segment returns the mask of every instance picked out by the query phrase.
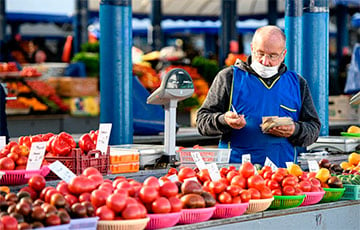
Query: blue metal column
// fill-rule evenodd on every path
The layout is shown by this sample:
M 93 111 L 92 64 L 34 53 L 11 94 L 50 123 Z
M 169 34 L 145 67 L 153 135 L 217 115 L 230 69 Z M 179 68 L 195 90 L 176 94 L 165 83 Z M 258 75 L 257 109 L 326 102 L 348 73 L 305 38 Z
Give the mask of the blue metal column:
M 133 130 L 132 77 L 132 61 L 131 57 L 132 41 L 132 15 L 131 0 L 101 0 L 100 5 L 100 29 L 101 33 L 100 42 L 100 96 L 101 100 L 100 107 L 100 123 L 112 123 L 112 130 L 110 140 L 110 145 L 133 143 Z
M 161 0 L 152 0 L 152 5 L 150 17 L 151 21 L 152 29 L 152 46 L 153 50 L 157 50 L 159 51 L 163 46 L 163 37 L 161 27 L 162 10 L 161 7 Z
M 222 0 L 222 5 L 220 18 L 221 20 L 221 28 L 219 36 L 220 41 L 219 54 L 219 64 L 220 66 L 224 65 L 224 62 L 227 56 L 230 51 L 230 41 L 234 40 L 237 41 L 236 20 L 237 22 L 237 9 L 236 0 Z
M 78 53 L 81 49 L 81 45 L 84 43 L 88 41 L 88 32 L 87 28 L 88 24 L 88 0 L 76 0 L 76 9 L 74 21 L 74 34 L 75 32 L 74 41 L 74 53 Z
M 285 59 L 285 63 L 289 69 L 297 72 L 302 75 L 302 39 L 303 33 L 302 24 L 303 4 L 303 0 L 299 0 L 295 1 L 291 0 L 286 0 L 285 5 L 285 34 L 287 38 L 286 44 L 287 50 L 286 58 Z
M 329 22 L 329 8 L 327 0 L 305 0 L 304 3 L 303 28 L 303 66 L 302 64 L 303 72 L 303 76 L 307 79 L 314 101 L 315 106 L 319 115 L 322 126 L 321 125 L 320 135 L 323 136 L 328 135 L 329 131 L 328 118 L 329 72 L 329 32 L 328 28 Z
M 5 57 L 7 56 L 6 51 L 5 42 L 6 44 L 6 16 L 5 7 L 6 1 L 4 0 L 0 0 L 0 61 L 8 61 L 4 59 L 8 59 Z
M 269 0 L 267 1 L 268 5 L 268 24 L 271 25 L 276 25 L 277 21 L 278 14 L 277 13 L 277 0 Z

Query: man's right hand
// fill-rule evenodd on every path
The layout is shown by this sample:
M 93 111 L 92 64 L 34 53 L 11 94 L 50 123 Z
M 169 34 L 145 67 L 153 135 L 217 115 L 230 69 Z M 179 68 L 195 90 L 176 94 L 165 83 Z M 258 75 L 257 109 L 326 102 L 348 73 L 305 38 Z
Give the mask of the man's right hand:
M 231 127 L 235 129 L 239 129 L 243 128 L 246 124 L 246 121 L 244 115 L 239 115 L 231 111 L 229 111 L 224 114 L 224 119 L 227 124 Z

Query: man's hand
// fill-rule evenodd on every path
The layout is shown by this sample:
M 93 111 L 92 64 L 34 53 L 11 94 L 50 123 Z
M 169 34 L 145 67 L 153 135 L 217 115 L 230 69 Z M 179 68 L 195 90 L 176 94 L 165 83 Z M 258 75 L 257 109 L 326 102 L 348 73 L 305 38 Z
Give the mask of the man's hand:
M 268 130 L 267 133 L 277 136 L 281 137 L 285 137 L 287 138 L 291 136 L 294 133 L 295 129 L 295 124 L 290 124 L 292 125 L 286 125 L 274 127 Z
M 246 124 L 246 121 L 244 115 L 239 115 L 231 111 L 229 111 L 224 114 L 224 118 L 227 124 L 231 127 L 235 129 L 239 129 L 243 128 Z

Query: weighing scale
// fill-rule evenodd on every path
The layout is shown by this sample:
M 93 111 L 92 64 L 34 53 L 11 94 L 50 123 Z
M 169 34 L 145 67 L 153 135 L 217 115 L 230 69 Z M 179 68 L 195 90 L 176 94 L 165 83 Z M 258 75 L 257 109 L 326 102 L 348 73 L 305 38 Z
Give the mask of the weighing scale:
M 164 145 L 164 152 L 160 158 L 158 163 L 167 163 L 174 164 L 176 161 L 176 149 L 175 151 L 176 143 L 176 110 L 178 101 L 180 101 L 192 96 L 194 91 L 194 87 L 193 82 L 189 74 L 185 70 L 178 68 L 176 68 L 171 70 L 162 77 L 162 81 L 160 87 L 153 92 L 147 99 L 147 103 L 150 104 L 164 105 L 165 115 Z

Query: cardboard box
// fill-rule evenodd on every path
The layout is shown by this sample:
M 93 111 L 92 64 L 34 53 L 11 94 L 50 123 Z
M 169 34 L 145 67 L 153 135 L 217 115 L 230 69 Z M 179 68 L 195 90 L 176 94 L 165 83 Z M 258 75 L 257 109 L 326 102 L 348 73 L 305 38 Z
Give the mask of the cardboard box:
M 100 111 L 99 101 L 99 97 L 97 96 L 86 96 L 82 97 L 75 97 L 65 98 L 64 101 L 69 107 L 70 109 L 70 113 L 71 115 L 80 116 L 98 116 Z
M 99 95 L 98 84 L 98 80 L 97 78 L 93 78 L 87 77 L 89 78 L 71 77 L 51 77 L 47 80 L 48 84 L 49 84 L 55 88 L 58 95 L 64 97 L 72 97 L 93 96 L 97 96 Z
M 359 105 L 351 105 L 349 104 L 351 96 L 349 95 L 340 95 L 338 96 L 329 96 L 329 120 L 334 121 L 360 121 L 360 110 Z

